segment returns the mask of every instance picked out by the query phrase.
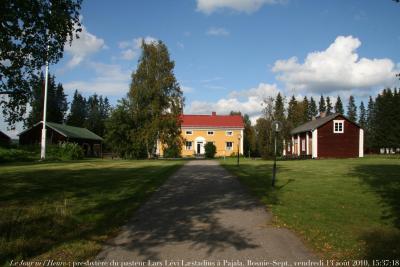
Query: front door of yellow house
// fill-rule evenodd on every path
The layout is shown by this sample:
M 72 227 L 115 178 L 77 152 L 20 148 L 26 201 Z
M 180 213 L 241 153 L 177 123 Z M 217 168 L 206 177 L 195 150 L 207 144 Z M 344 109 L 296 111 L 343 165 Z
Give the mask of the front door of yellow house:
M 202 142 L 197 142 L 197 154 L 201 154 L 201 152 Z
M 204 145 L 206 141 L 205 137 L 199 136 L 195 139 L 195 144 L 196 154 L 204 154 Z

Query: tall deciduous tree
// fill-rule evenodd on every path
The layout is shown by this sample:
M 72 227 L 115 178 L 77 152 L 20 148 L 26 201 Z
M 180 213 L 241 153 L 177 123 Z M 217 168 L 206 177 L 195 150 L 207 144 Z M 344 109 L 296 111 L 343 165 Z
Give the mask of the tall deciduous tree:
M 65 43 L 72 40 L 80 30 L 79 13 L 81 5 L 81 0 L 36 0 L 26 1 L 2 0 L 0 6 L 0 33 L 0 94 L 9 94 L 7 100 L 2 100 L 0 103 L 3 107 L 3 113 L 7 122 L 11 125 L 17 121 L 21 121 L 26 111 L 26 104 L 30 102 L 30 97 L 33 93 L 33 88 L 35 81 L 39 75 L 41 69 L 47 61 L 51 64 L 56 63 L 62 57 Z
M 342 101 L 340 97 L 341 96 L 338 96 L 336 101 L 334 111 L 335 109 L 335 113 L 344 114 L 344 110 Z
M 180 115 L 183 109 L 183 93 L 173 73 L 174 66 L 174 62 L 170 60 L 168 49 L 160 40 L 159 42 L 147 44 L 142 41 L 142 52 L 137 70 L 132 75 L 132 81 L 129 93 L 129 97 L 132 107 L 135 121 L 140 125 L 137 137 L 138 141 L 144 144 L 149 158 L 153 152 L 158 138 L 165 145 L 170 156 L 179 156 L 182 143 L 180 132 Z
M 357 108 L 356 106 L 354 97 L 351 95 L 349 98 L 349 100 L 347 108 L 347 117 L 352 121 L 356 121 L 357 119 Z

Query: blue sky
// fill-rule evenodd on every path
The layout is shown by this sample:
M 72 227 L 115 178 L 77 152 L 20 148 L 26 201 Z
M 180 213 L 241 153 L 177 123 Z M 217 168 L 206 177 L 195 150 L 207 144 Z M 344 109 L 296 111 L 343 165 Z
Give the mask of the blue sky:
M 254 121 L 261 114 L 263 98 L 280 92 L 287 96 L 294 94 L 298 96 L 340 95 L 346 99 L 352 93 L 358 101 L 365 100 L 368 95 L 374 95 L 385 86 L 400 86 L 394 75 L 400 68 L 400 33 L 398 29 L 400 22 L 400 5 L 390 0 L 337 0 L 333 1 L 295 0 L 172 0 L 123 1 L 85 0 L 82 7 L 82 23 L 84 27 L 81 38 L 73 42 L 72 47 L 67 45 L 64 57 L 58 64 L 50 66 L 51 73 L 55 74 L 57 81 L 62 83 L 70 99 L 76 88 L 86 96 L 96 93 L 109 97 L 113 105 L 128 92 L 131 73 L 135 70 L 140 53 L 138 45 L 143 37 L 146 42 L 162 40 L 169 49 L 171 58 L 176 62 L 175 74 L 184 91 L 186 113 L 227 113 L 231 110 L 239 110 L 250 115 Z M 6 125 L 0 122 L 0 129 L 5 131 Z

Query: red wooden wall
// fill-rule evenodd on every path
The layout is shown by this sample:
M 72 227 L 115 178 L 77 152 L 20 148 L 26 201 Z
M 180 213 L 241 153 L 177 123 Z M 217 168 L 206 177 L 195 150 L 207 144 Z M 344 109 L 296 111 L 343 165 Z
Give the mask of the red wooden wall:
M 351 157 L 359 157 L 359 132 L 360 128 L 347 120 L 343 117 L 340 116 L 334 119 L 337 120 L 344 120 L 344 133 L 333 133 L 333 120 L 318 128 L 318 157 L 338 157 L 336 158 L 344 157 L 342 158 Z

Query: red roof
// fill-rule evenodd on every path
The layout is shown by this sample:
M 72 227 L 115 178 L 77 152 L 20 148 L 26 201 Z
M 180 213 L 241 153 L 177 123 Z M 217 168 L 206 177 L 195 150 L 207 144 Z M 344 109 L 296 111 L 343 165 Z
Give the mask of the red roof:
M 181 118 L 182 119 L 181 124 L 182 127 L 219 127 L 230 128 L 228 127 L 235 128 L 244 128 L 244 124 L 241 115 L 216 115 L 214 111 L 211 115 L 182 115 Z

